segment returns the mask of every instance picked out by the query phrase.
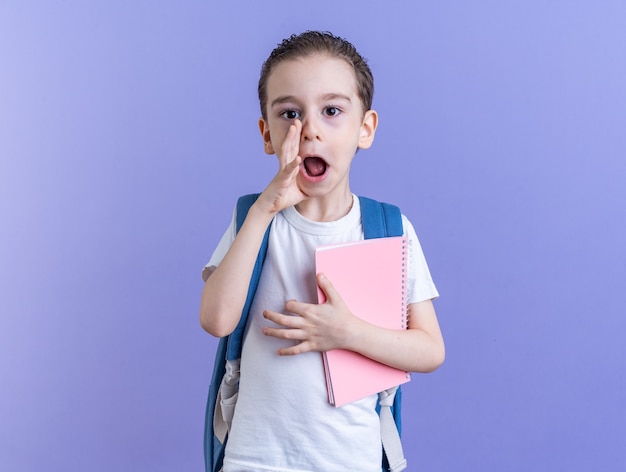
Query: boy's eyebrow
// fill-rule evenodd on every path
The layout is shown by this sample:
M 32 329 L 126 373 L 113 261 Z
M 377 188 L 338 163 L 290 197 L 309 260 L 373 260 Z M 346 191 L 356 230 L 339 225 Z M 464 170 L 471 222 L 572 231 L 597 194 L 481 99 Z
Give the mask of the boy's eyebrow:
M 271 108 L 272 107 L 278 104 L 286 103 L 291 102 L 296 102 L 299 100 L 295 96 L 289 95 L 280 96 L 273 100 L 270 104 Z M 341 99 L 351 103 L 351 98 L 347 95 L 339 93 L 328 93 L 321 97 L 324 101 Z
M 270 105 L 272 107 L 277 104 L 281 104 L 283 103 L 295 101 L 295 97 L 287 95 L 285 96 L 280 96 L 273 100 Z
M 336 99 L 344 100 L 350 103 L 351 103 L 351 98 L 347 95 L 339 93 L 330 93 L 323 96 L 324 101 L 325 100 L 338 100 Z

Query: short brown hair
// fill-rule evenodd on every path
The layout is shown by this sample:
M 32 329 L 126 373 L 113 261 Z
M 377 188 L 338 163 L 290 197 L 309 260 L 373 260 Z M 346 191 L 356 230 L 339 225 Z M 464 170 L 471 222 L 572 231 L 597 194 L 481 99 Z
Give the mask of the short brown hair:
M 374 89 L 373 76 L 369 66 L 364 58 L 359 54 L 354 46 L 348 41 L 329 32 L 307 31 L 298 35 L 293 35 L 281 42 L 272 52 L 261 68 L 261 73 L 258 85 L 258 92 L 262 116 L 267 119 L 266 107 L 267 103 L 267 81 L 272 71 L 276 65 L 283 61 L 316 54 L 324 54 L 345 60 L 354 70 L 357 83 L 357 91 L 363 106 L 363 112 L 371 110 Z

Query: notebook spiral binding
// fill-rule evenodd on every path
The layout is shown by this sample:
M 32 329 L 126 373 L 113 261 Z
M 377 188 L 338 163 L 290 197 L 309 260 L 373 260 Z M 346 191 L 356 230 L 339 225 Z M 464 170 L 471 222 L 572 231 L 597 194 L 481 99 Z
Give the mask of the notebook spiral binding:
M 402 329 L 408 329 L 409 315 L 407 287 L 407 264 L 408 260 L 407 245 L 407 239 L 403 237 L 402 244 L 402 308 L 403 312 L 402 321 Z

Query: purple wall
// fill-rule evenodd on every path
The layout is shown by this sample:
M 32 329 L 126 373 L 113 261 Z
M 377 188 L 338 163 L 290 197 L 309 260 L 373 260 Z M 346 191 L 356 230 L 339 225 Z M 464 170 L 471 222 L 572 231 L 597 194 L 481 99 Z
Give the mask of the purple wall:
M 203 415 L 215 341 L 201 330 L 197 318 L 201 286 L 200 271 L 227 224 L 236 195 L 261 189 L 275 171 L 274 158 L 264 155 L 257 129 L 256 81 L 260 65 L 275 44 L 290 33 L 325 28 L 352 40 L 371 63 L 377 82 L 375 104 L 382 120 L 373 149 L 359 154 L 352 169 L 354 191 L 398 203 L 414 222 L 442 296 L 436 305 L 447 342 L 447 363 L 433 375 L 417 376 L 405 390 L 405 444 L 412 471 L 555 471 L 620 470 L 626 468 L 623 446 L 626 435 L 626 289 L 626 27 L 626 4 L 620 1 L 464 2 L 295 2 L 13 1 L 0 2 L 0 469 L 8 471 L 201 471 Z

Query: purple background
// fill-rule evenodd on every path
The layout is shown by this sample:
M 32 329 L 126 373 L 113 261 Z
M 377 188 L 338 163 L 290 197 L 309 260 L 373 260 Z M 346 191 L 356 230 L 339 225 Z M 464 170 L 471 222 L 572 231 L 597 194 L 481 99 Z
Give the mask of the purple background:
M 215 341 L 198 326 L 200 272 L 227 224 L 237 195 L 262 189 L 275 170 L 274 157 L 264 155 L 257 125 L 256 83 L 261 62 L 284 36 L 307 29 L 327 29 L 350 39 L 369 60 L 376 78 L 375 106 L 382 118 L 373 149 L 357 156 L 353 169 L 353 191 L 400 204 L 417 228 L 442 298 L 435 302 L 447 343 L 447 363 L 433 375 L 415 377 L 405 390 L 405 444 L 412 471 L 577 471 L 626 469 L 626 318 L 626 4 L 621 1 L 274 2 L 140 1 L 17 1 L 0 1 L 0 468 L 4 471 L 202 471 L 203 416 Z

